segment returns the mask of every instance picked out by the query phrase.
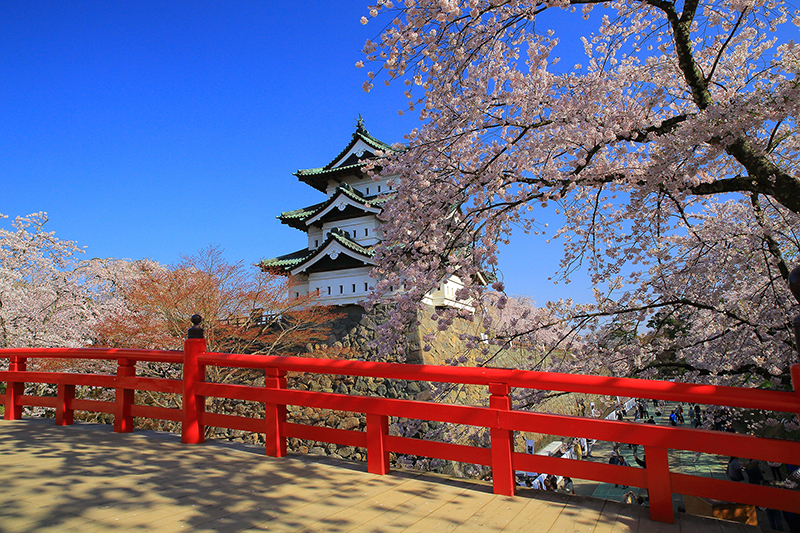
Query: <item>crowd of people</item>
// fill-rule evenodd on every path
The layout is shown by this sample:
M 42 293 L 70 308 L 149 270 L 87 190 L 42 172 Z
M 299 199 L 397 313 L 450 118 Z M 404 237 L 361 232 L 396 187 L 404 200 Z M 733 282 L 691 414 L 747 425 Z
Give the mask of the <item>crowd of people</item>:
M 648 408 L 649 400 L 637 399 L 627 407 L 619 405 L 608 418 L 624 421 L 631 410 L 634 421 L 657 425 L 656 418 L 672 426 L 691 424 L 692 427 L 734 432 L 732 413 L 729 408 L 712 406 L 704 410 L 700 405 L 692 404 L 686 407 L 679 403 L 666 414 L 667 402 L 652 400 L 653 416 Z M 726 473 L 729 480 L 765 485 L 773 485 L 796 489 L 800 483 L 800 468 L 794 465 L 787 465 L 750 459 L 743 461 L 732 456 L 728 462 Z M 536 489 L 550 491 L 562 491 L 575 494 L 572 478 L 544 474 L 525 475 L 519 481 L 522 485 Z M 559 448 L 549 454 L 556 456 L 581 460 L 593 457 L 592 450 L 597 440 L 577 437 L 564 440 Z M 646 457 L 644 453 L 640 455 L 638 445 L 614 441 L 608 461 L 611 465 L 632 466 L 624 455 L 622 450 L 631 450 L 633 462 L 639 467 L 646 468 Z M 772 529 L 781 531 L 785 520 L 790 532 L 800 532 L 800 515 L 767 509 L 763 509 L 766 513 Z M 622 498 L 622 502 L 648 505 L 648 499 L 628 491 Z M 601 416 L 593 401 L 587 415 L 597 418 Z
M 770 473 L 773 479 L 766 479 L 762 462 L 751 459 L 743 463 L 736 457 L 730 457 L 727 464 L 726 475 L 729 480 L 739 482 L 747 482 L 751 484 L 774 486 L 781 486 L 786 488 L 795 489 L 800 485 L 800 468 L 796 465 L 786 465 L 787 476 L 783 476 L 783 464 L 767 462 L 770 469 Z M 785 519 L 790 532 L 795 533 L 800 532 L 800 514 L 783 512 L 768 508 L 763 508 L 768 518 L 771 529 L 783 532 L 783 519 Z
M 550 491 L 562 491 L 569 494 L 575 494 L 573 482 L 571 478 L 565 476 L 563 477 L 550 474 L 523 474 L 517 476 L 518 482 L 528 488 L 532 488 L 537 490 Z

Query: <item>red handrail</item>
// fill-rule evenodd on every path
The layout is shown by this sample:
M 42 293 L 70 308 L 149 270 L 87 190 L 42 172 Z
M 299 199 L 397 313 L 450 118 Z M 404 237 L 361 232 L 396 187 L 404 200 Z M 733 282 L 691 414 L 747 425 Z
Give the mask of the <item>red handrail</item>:
M 793 464 L 800 455 L 800 443 L 714 431 L 670 427 L 512 410 L 509 394 L 511 387 L 657 399 L 793 413 L 800 413 L 800 364 L 791 367 L 795 393 L 600 376 L 589 376 L 508 369 L 399 364 L 205 352 L 205 339 L 187 339 L 183 352 L 168 351 L 88 348 L 0 349 L 0 358 L 10 358 L 9 370 L 0 372 L 0 381 L 6 381 L 5 420 L 21 419 L 23 405 L 56 408 L 56 424 L 72 424 L 74 410 L 87 410 L 114 414 L 114 431 L 132 432 L 134 416 L 181 421 L 183 443 L 203 442 L 205 425 L 265 433 L 267 455 L 280 457 L 286 454 L 286 438 L 293 437 L 367 448 L 368 470 L 381 475 L 390 471 L 389 452 L 410 454 L 491 466 L 495 494 L 514 495 L 515 487 L 514 471 L 533 471 L 648 488 L 652 519 L 673 522 L 672 492 L 701 496 L 797 512 L 800 507 L 800 492 L 771 487 L 748 485 L 746 491 L 736 482 L 687 475 L 669 471 L 668 448 L 759 459 Z M 294 390 L 287 390 L 286 375 L 288 371 L 488 386 L 488 406 L 460 405 Z M 590 438 L 644 445 L 647 468 L 640 469 L 514 452 L 514 430 Z M 388 417 L 402 417 L 490 428 L 491 448 L 484 448 L 393 436 L 388 433 Z M 308 426 L 287 422 L 286 405 L 366 413 L 367 432 Z M 117 360 L 117 375 L 106 375 L 27 371 L 27 358 Z M 262 402 L 265 406 L 264 420 L 204 412 L 205 396 Z M 265 369 L 265 387 L 205 382 L 206 366 Z M 141 377 L 134 374 L 137 361 L 183 363 L 183 381 Z M 135 405 L 133 393 L 136 389 L 183 394 L 182 410 Z M 115 390 L 115 402 L 75 399 L 75 386 L 107 387 Z M 24 383 L 57 383 L 57 398 L 25 396 Z

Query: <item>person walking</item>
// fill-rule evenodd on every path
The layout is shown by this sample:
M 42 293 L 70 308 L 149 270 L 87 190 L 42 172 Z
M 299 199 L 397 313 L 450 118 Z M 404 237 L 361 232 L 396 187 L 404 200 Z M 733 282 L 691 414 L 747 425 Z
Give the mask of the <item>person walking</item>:
M 641 467 L 646 469 L 646 455 L 641 458 L 639 458 L 637 454 L 637 450 L 634 450 L 634 459 L 637 464 Z
M 585 456 L 588 458 L 594 457 L 592 455 L 592 448 L 596 441 L 596 439 L 587 439 L 586 452 Z
M 673 426 L 677 426 L 678 418 L 675 410 L 673 410 L 669 417 L 670 424 Z
M 777 510 L 763 507 L 758 507 L 765 512 L 768 518 L 769 523 L 772 530 L 783 531 L 782 524 L 781 512 Z M 763 480 L 762 483 L 764 485 L 773 485 L 773 483 L 767 480 Z
M 581 460 L 582 458 L 583 452 L 582 447 L 580 442 L 577 438 L 573 444 L 573 452 L 577 460 Z
M 743 470 L 737 458 L 735 457 L 730 457 L 726 470 L 726 474 L 729 480 L 739 482 L 744 481 L 744 477 Z
M 747 475 L 749 484 L 755 484 L 760 485 L 764 479 L 763 474 L 761 470 L 759 461 L 752 459 L 745 463 L 744 470 Z
M 781 471 L 782 463 L 768 461 L 767 463 L 771 470 L 772 476 L 775 481 L 781 481 L 783 480 Z

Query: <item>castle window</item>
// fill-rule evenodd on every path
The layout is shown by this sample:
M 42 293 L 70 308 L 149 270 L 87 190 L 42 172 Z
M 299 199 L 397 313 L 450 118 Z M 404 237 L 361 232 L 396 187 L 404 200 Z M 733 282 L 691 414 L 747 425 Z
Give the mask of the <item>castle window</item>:
M 366 189 L 366 195 L 369 195 L 370 194 L 370 190 L 368 186 Z
M 377 190 L 378 193 L 382 192 L 381 191 L 381 187 L 382 186 L 378 185 Z
M 328 285 L 327 290 L 328 295 L 331 295 L 331 287 L 329 286 Z
M 319 246 L 319 242 L 316 238 L 315 241 L 315 248 Z
M 365 282 L 364 285 L 364 291 L 368 291 L 368 283 Z
M 352 284 L 352 292 L 355 293 L 356 291 L 356 284 Z
M 368 230 L 369 232 L 368 228 L 365 228 L 364 231 L 364 236 L 368 236 Z
M 340 292 L 340 294 L 343 294 L 343 286 L 341 285 L 339 286 Z

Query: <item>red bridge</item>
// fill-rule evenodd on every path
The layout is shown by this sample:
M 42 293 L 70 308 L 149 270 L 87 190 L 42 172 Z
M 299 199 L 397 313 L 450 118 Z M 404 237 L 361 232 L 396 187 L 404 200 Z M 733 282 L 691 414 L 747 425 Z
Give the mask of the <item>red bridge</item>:
M 367 471 L 381 476 L 390 472 L 390 453 L 415 455 L 489 466 L 492 470 L 492 488 L 495 495 L 514 496 L 516 488 L 515 471 L 545 472 L 580 479 L 646 488 L 650 499 L 650 519 L 660 522 L 674 523 L 673 493 L 754 505 L 797 513 L 800 508 L 800 492 L 776 487 L 750 485 L 671 471 L 667 450 L 681 450 L 796 464 L 800 455 L 800 443 L 740 434 L 513 410 L 510 393 L 513 388 L 646 398 L 789 413 L 800 413 L 800 364 L 792 367 L 793 392 L 784 392 L 659 381 L 488 368 L 450 367 L 218 353 L 208 353 L 203 338 L 188 338 L 183 352 L 90 348 L 0 349 L 0 358 L 10 359 L 9 370 L 0 372 L 0 382 L 6 381 L 4 420 L 21 419 L 24 405 L 54 408 L 56 426 L 72 425 L 75 410 L 113 414 L 115 433 L 132 433 L 134 416 L 181 422 L 181 441 L 186 444 L 203 443 L 206 425 L 266 434 L 266 455 L 278 458 L 286 455 L 286 438 L 293 437 L 367 449 Z M 459 405 L 287 389 L 286 372 L 372 377 L 482 386 L 488 391 L 487 405 Z M 643 446 L 647 457 L 645 469 L 516 452 L 513 435 L 515 430 L 629 443 Z M 492 446 L 484 448 L 389 435 L 389 416 L 489 428 Z M 367 422 L 366 432 L 288 423 L 286 405 L 365 413 Z M 31 359 L 117 360 L 116 375 L 28 371 L 27 362 Z M 213 367 L 263 369 L 267 379 L 264 387 L 206 382 L 206 367 Z M 265 419 L 247 418 L 204 411 L 206 396 L 264 403 Z M 135 365 L 139 361 L 183 364 L 183 380 L 174 380 L 137 376 Z M 134 391 L 182 394 L 182 410 L 135 404 Z M 115 389 L 114 402 L 75 398 L 76 386 Z M 26 396 L 25 383 L 57 384 L 56 397 Z

